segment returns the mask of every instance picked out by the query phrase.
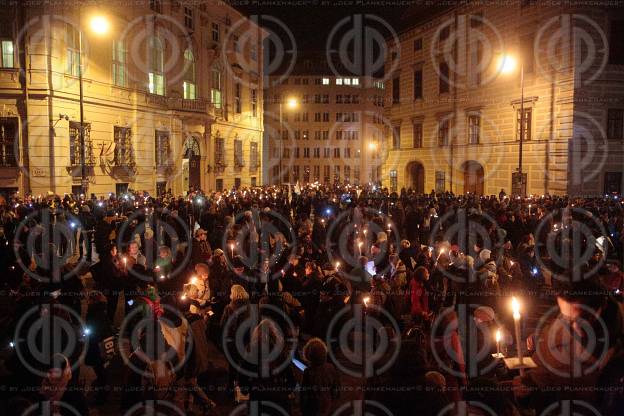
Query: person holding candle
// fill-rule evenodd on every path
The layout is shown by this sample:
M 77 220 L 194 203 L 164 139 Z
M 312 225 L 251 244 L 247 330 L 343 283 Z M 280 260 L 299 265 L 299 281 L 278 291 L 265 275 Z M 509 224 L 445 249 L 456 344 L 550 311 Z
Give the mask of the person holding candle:
M 529 404 L 539 414 L 556 400 L 581 400 L 595 407 L 604 415 L 622 414 L 614 410 L 622 407 L 622 392 L 613 390 L 609 386 L 620 385 L 624 366 L 624 313 L 622 305 L 605 293 L 598 283 L 591 280 L 573 282 L 570 274 L 570 283 L 562 284 L 557 291 L 557 302 L 559 314 L 552 317 L 536 336 L 535 352 L 532 357 L 537 367 L 514 379 L 513 384 L 515 396 L 524 404 Z

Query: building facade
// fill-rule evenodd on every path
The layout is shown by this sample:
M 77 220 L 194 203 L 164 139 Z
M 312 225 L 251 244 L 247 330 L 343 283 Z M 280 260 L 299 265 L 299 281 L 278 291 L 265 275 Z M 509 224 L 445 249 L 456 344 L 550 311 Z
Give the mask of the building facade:
M 262 31 L 248 19 L 224 3 L 186 5 L 181 2 L 154 0 L 123 5 L 114 1 L 93 6 L 88 2 L 63 2 L 24 7 L 4 7 L 0 24 L 2 59 L 0 66 L 0 115 L 2 142 L 0 149 L 0 189 L 35 194 L 80 192 L 83 174 L 82 151 L 88 192 L 100 195 L 134 189 L 157 194 L 169 189 L 175 194 L 182 194 L 192 187 L 210 190 L 261 184 L 261 175 L 263 116 Z M 81 140 L 81 125 L 83 129 L 84 147 Z
M 290 74 L 269 76 L 265 99 L 265 145 L 264 176 L 268 184 L 291 183 L 359 184 L 376 181 L 380 173 L 381 161 L 378 150 L 384 137 L 383 102 L 384 91 L 382 82 L 372 77 L 352 76 L 337 76 L 330 71 L 322 55 L 316 59 L 307 56 L 299 60 Z
M 386 61 L 386 78 L 385 115 L 393 125 L 385 138 L 391 150 L 383 166 L 382 183 L 392 189 L 411 188 L 419 192 L 450 191 L 457 193 L 497 194 L 500 190 L 521 192 L 519 168 L 523 174 L 526 194 L 597 195 L 623 191 L 624 149 L 624 57 L 621 47 L 624 41 L 624 16 L 622 8 L 580 8 L 547 6 L 539 2 L 519 1 L 503 6 L 468 3 L 420 20 L 410 28 L 398 34 L 398 44 L 389 50 Z

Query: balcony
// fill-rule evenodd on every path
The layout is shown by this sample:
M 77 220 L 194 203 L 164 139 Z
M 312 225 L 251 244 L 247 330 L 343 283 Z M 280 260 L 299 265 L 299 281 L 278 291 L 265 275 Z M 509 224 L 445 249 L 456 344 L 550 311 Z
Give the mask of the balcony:
M 168 108 L 172 110 L 181 111 L 186 111 L 202 113 L 207 113 L 210 104 L 209 100 L 205 99 L 195 99 L 173 98 L 169 98 L 167 104 Z

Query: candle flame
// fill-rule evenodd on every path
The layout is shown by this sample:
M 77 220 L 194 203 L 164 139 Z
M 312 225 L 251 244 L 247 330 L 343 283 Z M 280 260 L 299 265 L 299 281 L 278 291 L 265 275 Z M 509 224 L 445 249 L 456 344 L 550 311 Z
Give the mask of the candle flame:
M 499 328 L 496 332 L 496 341 L 497 343 L 501 341 L 502 337 L 501 331 Z
M 364 297 L 363 300 L 365 306 L 367 306 L 369 301 L 370 301 L 370 297 L 366 296 L 368 297 Z
M 513 318 L 516 319 L 520 319 L 520 304 L 516 297 L 512 297 L 512 303 L 511 303 L 513 314 Z

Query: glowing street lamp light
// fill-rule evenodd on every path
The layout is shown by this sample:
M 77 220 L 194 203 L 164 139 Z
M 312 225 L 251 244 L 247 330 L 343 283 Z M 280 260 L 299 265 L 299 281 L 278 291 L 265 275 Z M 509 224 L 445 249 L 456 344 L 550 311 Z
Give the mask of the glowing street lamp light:
M 103 35 L 109 32 L 110 24 L 108 20 L 104 16 L 98 15 L 92 17 L 90 21 L 90 26 L 92 31 L 99 35 Z
M 505 54 L 500 59 L 499 67 L 499 71 L 504 74 L 508 74 L 513 72 L 517 70 L 516 69 L 518 65 L 516 58 L 511 55 Z
M 283 105 L 280 99 L 279 106 L 279 136 L 280 134 L 279 141 L 280 145 L 279 162 L 279 176 L 278 180 L 279 180 L 278 186 L 283 181 L 282 174 L 282 165 L 283 143 Z M 298 107 L 298 103 L 295 97 L 291 97 L 286 100 L 286 104 L 287 108 L 292 110 Z

